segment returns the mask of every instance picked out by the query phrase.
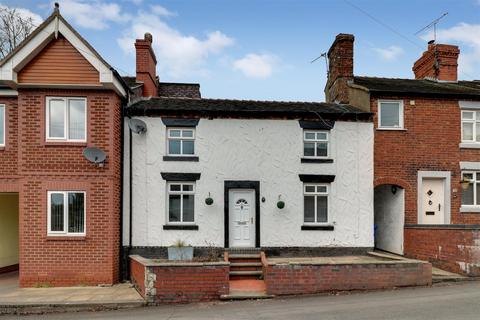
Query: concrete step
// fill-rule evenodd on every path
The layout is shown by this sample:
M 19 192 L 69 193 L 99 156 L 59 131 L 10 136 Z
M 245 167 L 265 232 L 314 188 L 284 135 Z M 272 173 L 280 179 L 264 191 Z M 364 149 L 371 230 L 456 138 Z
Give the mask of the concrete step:
M 260 276 L 264 273 L 263 272 L 259 270 L 257 271 L 231 271 L 229 272 L 230 276 Z
M 236 259 L 261 259 L 261 257 L 260 253 L 256 254 L 229 254 L 228 256 L 229 260 Z
M 233 293 L 226 295 L 221 295 L 220 298 L 222 300 L 241 300 L 266 299 L 270 299 L 276 297 L 273 295 L 268 295 L 265 293 L 254 293 L 249 292 L 245 293 Z
M 232 267 L 262 267 L 262 263 L 260 262 L 231 262 L 230 265 Z

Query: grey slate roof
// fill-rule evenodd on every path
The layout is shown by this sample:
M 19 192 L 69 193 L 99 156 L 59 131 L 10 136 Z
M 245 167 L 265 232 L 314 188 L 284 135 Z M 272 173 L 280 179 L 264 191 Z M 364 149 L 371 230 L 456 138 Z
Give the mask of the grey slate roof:
M 126 109 L 127 114 L 134 116 L 173 116 L 192 115 L 214 117 L 232 117 L 265 118 L 271 117 L 278 118 L 317 118 L 320 114 L 322 118 L 367 121 L 371 121 L 372 113 L 363 111 L 350 105 L 344 105 L 320 102 L 295 102 L 273 101 L 240 100 L 226 99 L 201 99 L 179 98 L 163 98 L 157 97 L 135 102 Z
M 355 76 L 353 82 L 354 84 L 367 88 L 370 92 L 392 94 L 407 94 L 432 96 L 445 96 L 471 98 L 480 98 L 480 81 L 439 82 L 428 80 L 403 79 L 389 78 L 365 77 Z

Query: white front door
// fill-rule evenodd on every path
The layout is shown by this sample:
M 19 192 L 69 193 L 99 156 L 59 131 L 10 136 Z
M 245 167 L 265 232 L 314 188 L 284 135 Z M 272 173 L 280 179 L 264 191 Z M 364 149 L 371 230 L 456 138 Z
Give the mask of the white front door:
M 230 228 L 229 232 L 230 236 L 229 242 L 231 247 L 255 247 L 255 194 L 253 189 L 233 189 L 229 191 L 229 214 Z
M 422 219 L 421 224 L 445 224 L 445 200 L 444 179 L 434 178 L 423 178 L 423 184 L 422 194 L 423 198 Z

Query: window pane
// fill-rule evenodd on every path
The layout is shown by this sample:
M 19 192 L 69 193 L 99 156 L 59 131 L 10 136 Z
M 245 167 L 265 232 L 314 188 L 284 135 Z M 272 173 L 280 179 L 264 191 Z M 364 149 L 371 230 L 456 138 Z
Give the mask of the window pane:
M 182 135 L 182 137 L 193 137 L 193 131 L 191 130 L 183 130 Z
M 479 181 L 480 181 L 480 173 L 476 173 L 476 180 Z M 471 176 L 473 177 L 472 174 Z
M 321 143 L 317 143 L 317 156 L 320 157 L 326 157 L 328 154 L 328 145 L 327 143 L 319 142 Z
M 172 222 L 179 222 L 180 220 L 180 202 L 181 196 L 179 195 L 169 195 L 169 221 Z
M 476 201 L 476 205 L 480 205 L 480 183 L 477 183 L 476 186 L 476 199 L 477 199 Z
M 317 186 L 317 192 L 324 193 L 328 192 L 327 191 L 327 187 L 325 186 Z
M 317 196 L 317 222 L 328 222 L 328 207 L 327 203 L 328 201 L 326 196 Z
M 476 121 L 480 121 L 480 112 L 475 112 L 476 116 Z
M 4 106 L 0 106 L 0 143 L 1 145 L 5 144 L 5 108 Z
M 400 125 L 399 113 L 400 109 L 399 103 L 381 103 L 381 119 L 380 123 L 382 127 L 399 127 Z
M 170 190 L 173 191 L 180 191 L 181 189 L 181 185 L 177 184 L 174 184 L 170 185 Z
M 464 179 L 468 180 L 472 180 L 473 178 L 473 174 L 471 173 L 464 173 L 463 176 Z
M 306 132 L 305 135 L 305 139 L 313 139 L 311 140 L 315 139 L 315 133 L 313 132 Z
M 60 193 L 52 193 L 50 196 L 50 204 L 51 208 L 50 209 L 50 223 L 51 231 L 64 231 L 64 194 Z
M 69 139 L 84 140 L 85 138 L 85 115 L 86 109 L 85 100 L 69 100 Z
M 480 122 L 477 122 L 476 125 L 476 141 L 479 142 L 480 142 Z
M 181 144 L 180 140 L 170 140 L 168 141 L 169 145 L 169 154 L 180 154 L 180 144 Z
M 183 222 L 193 222 L 194 220 L 194 195 L 183 195 Z
M 323 132 L 319 132 L 321 133 L 317 133 L 317 139 L 320 140 L 326 140 L 327 138 L 327 133 Z
M 473 140 L 473 123 L 463 123 L 463 140 Z
M 315 192 L 315 186 L 306 186 L 305 189 L 306 192 Z
M 179 130 L 169 130 L 169 136 L 172 137 L 180 137 L 181 133 L 181 131 Z
M 194 153 L 194 141 L 184 140 L 183 141 L 183 150 L 182 154 L 187 155 L 193 155 Z
M 84 228 L 85 224 L 84 217 L 85 219 L 84 212 L 85 208 L 84 207 L 84 193 L 68 193 L 68 233 L 83 233 L 85 229 Z
M 474 113 L 472 112 L 462 112 L 462 119 L 464 119 L 469 120 L 474 119 Z
M 315 143 L 304 143 L 304 156 L 314 156 L 315 148 Z
M 315 222 L 315 209 L 314 207 L 315 205 L 314 200 L 315 202 L 315 197 L 313 196 L 304 196 L 304 222 Z
M 462 205 L 473 205 L 474 194 L 473 189 L 473 184 L 469 184 L 469 187 L 465 190 L 462 189 Z
M 65 108 L 64 101 L 60 100 L 50 100 L 49 105 L 49 137 L 56 138 L 64 138 L 65 118 Z
M 183 185 L 183 191 L 193 191 L 193 185 Z

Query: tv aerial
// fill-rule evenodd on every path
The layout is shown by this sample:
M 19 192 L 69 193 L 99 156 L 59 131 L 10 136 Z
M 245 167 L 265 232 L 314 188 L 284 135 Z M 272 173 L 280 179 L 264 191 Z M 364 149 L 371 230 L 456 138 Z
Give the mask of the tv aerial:
M 414 34 L 415 35 L 417 35 L 433 27 L 433 33 L 434 37 L 433 42 L 436 42 L 436 29 L 437 25 L 441 19 L 448 15 L 448 12 L 443 13 L 441 16 L 434 20 L 426 26 L 421 29 Z
M 139 119 L 134 118 L 130 118 L 128 121 L 128 125 L 131 131 L 137 134 L 145 134 L 147 131 L 147 126 L 145 122 Z
M 329 72 L 328 67 L 328 61 L 327 52 L 324 52 L 320 54 L 321 55 L 317 57 L 310 62 L 311 64 L 315 62 L 321 58 L 323 57 L 325 60 L 325 61 L 327 76 Z
M 104 163 L 106 159 L 106 153 L 102 150 L 96 147 L 86 147 L 83 152 L 83 156 L 89 161 L 99 166 L 99 167 L 103 167 Z

